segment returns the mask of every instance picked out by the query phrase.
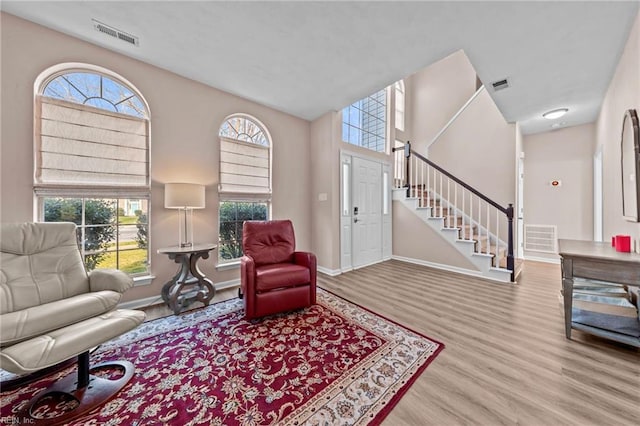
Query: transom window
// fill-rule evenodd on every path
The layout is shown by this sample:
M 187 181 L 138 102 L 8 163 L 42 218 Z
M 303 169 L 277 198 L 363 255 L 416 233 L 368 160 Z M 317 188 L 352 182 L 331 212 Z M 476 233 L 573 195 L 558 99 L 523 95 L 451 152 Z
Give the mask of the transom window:
M 56 77 L 49 82 L 43 91 L 43 95 L 51 98 L 64 100 L 80 104 L 87 105 L 106 110 L 130 115 L 143 118 L 147 117 L 146 108 L 140 98 L 131 90 L 116 81 L 100 74 L 81 72 L 70 72 Z
M 271 193 L 271 141 L 268 131 L 257 119 L 244 114 L 234 114 L 225 120 L 219 130 L 220 143 L 219 224 L 219 237 L 218 254 L 220 263 L 233 262 L 242 257 L 242 227 L 245 220 L 267 220 L 269 216 Z
M 242 116 L 235 116 L 226 120 L 221 127 L 219 134 L 221 136 L 239 141 L 249 142 L 260 146 L 269 147 L 269 141 L 260 125 L 246 117 Z
M 342 140 L 351 144 L 370 149 L 377 152 L 384 152 L 386 149 L 386 89 L 383 89 L 358 101 L 343 109 L 342 117 Z
M 78 241 L 87 269 L 104 268 L 117 268 L 134 275 L 148 274 L 148 245 L 150 180 L 149 175 L 149 114 L 145 103 L 137 91 L 108 71 L 91 66 L 85 70 L 73 69 L 45 76 L 36 96 L 35 122 L 36 126 L 35 150 L 36 154 L 34 188 L 38 203 L 38 220 L 47 222 L 70 221 L 78 225 Z

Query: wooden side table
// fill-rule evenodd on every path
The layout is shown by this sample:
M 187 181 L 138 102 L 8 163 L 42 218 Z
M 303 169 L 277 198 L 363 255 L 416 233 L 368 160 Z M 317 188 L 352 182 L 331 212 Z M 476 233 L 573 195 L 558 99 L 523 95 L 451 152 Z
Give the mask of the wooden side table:
M 205 277 L 196 265 L 200 258 L 205 259 L 209 258 L 209 253 L 218 246 L 211 243 L 209 244 L 199 244 L 188 247 L 182 247 L 176 246 L 158 249 L 158 254 L 166 254 L 172 260 L 180 265 L 180 267 L 176 275 L 163 286 L 161 294 L 164 301 L 176 315 L 184 308 L 195 301 L 201 302 L 208 307 L 209 301 L 215 296 L 215 288 L 211 280 Z
M 559 253 L 561 257 L 562 283 L 564 302 L 565 332 L 567 340 L 571 338 L 571 330 L 575 329 L 640 348 L 640 319 L 621 317 L 615 321 L 615 316 L 593 312 L 584 314 L 580 322 L 574 321 L 573 314 L 573 294 L 574 278 L 581 278 L 589 280 L 603 281 L 614 284 L 640 287 L 640 255 L 636 253 L 624 253 L 618 252 L 607 243 L 575 240 L 559 239 Z M 616 330 L 617 324 L 621 327 Z

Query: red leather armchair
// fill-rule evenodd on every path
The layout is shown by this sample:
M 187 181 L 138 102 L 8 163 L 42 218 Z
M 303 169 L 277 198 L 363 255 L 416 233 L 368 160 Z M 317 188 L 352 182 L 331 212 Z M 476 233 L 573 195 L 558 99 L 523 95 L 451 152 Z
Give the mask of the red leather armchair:
M 241 259 L 241 296 L 244 300 L 245 318 L 252 319 L 276 313 L 307 307 L 316 303 L 316 280 L 317 270 L 316 257 L 312 252 L 295 252 L 295 235 L 291 220 L 274 220 L 272 221 L 244 221 L 242 241 L 244 255 Z

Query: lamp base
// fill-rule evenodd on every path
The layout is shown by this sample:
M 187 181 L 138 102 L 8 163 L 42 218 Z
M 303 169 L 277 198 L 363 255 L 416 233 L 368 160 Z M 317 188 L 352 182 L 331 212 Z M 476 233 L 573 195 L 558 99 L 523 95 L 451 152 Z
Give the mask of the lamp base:
M 193 246 L 192 242 L 193 240 L 192 212 L 192 208 L 182 208 L 178 210 L 179 220 L 179 244 L 178 244 L 180 248 L 189 248 Z

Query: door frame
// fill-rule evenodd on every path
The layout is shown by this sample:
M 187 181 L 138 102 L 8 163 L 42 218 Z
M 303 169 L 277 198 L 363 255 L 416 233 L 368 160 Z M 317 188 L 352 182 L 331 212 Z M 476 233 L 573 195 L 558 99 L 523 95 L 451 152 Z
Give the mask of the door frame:
M 593 209 L 594 207 L 593 216 L 593 241 L 603 241 L 603 149 L 602 145 L 598 145 L 594 154 L 593 161 Z
M 339 206 L 340 234 L 340 272 L 346 272 L 354 269 L 353 260 L 353 238 L 354 232 L 352 224 L 354 219 L 353 212 L 353 158 L 356 157 L 365 160 L 375 162 L 381 165 L 381 207 L 382 211 L 381 232 L 382 255 L 380 261 L 389 260 L 392 255 L 392 221 L 391 164 L 390 159 L 383 159 L 348 150 L 340 149 L 340 201 Z M 364 267 L 369 265 L 360 265 Z
M 524 200 L 525 196 L 524 191 L 524 179 L 525 157 L 524 152 L 521 152 L 517 161 L 517 200 L 516 223 L 517 227 L 516 238 L 517 245 L 516 250 L 516 258 L 524 259 Z

